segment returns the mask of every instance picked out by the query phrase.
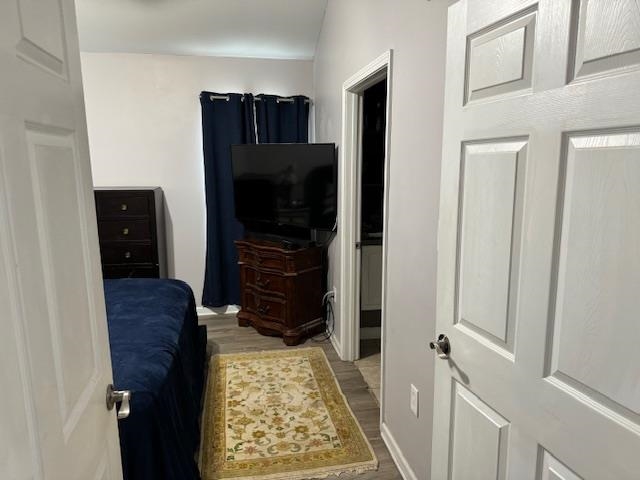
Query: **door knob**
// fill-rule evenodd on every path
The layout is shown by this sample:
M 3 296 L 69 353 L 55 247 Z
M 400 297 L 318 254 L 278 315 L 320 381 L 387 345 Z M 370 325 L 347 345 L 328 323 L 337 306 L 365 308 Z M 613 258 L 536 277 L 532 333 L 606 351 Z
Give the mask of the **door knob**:
M 439 358 L 445 359 L 449 358 L 449 355 L 451 351 L 451 348 L 449 340 L 447 336 L 441 333 L 436 340 L 429 343 L 430 349 L 435 350 Z
M 113 409 L 116 403 L 121 403 L 120 407 L 117 412 L 117 419 L 120 420 L 128 417 L 130 413 L 130 404 L 131 392 L 128 390 L 114 390 L 114 385 L 109 384 L 107 388 L 106 397 L 106 406 L 109 411 Z

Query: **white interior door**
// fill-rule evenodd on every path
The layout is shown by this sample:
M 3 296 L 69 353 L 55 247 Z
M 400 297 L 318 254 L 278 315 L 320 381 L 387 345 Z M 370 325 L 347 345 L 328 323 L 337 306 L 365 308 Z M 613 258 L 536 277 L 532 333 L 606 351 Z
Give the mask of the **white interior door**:
M 449 8 L 446 103 L 439 241 L 437 333 L 447 334 L 451 345 L 450 359 L 436 362 L 432 479 L 446 479 L 640 479 L 640 215 L 640 3 L 636 0 L 461 0 Z
M 2 403 L 0 409 L 0 478 L 10 480 L 36 479 L 85 480 L 122 479 L 115 412 L 107 411 L 105 403 L 106 386 L 111 382 L 111 371 L 83 100 L 73 0 L 2 0 L 0 7 L 0 302 L 2 308 L 0 343 L 0 382 L 2 386 Z

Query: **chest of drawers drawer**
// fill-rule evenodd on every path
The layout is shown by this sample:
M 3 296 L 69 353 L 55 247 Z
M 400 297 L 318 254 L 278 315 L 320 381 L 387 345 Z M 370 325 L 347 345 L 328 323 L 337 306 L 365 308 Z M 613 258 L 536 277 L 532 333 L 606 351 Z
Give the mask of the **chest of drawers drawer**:
M 270 319 L 279 322 L 286 322 L 286 300 L 270 297 L 255 290 L 248 288 L 243 292 L 244 296 L 244 306 L 248 311 L 258 315 L 266 319 Z
M 289 251 L 274 247 L 260 244 L 254 244 L 244 241 L 237 241 L 238 247 L 239 263 L 264 270 L 270 270 L 283 273 L 296 273 L 314 268 L 321 264 L 321 249 L 317 248 Z
M 150 241 L 153 235 L 149 219 L 137 220 L 129 219 L 117 220 L 102 220 L 98 222 L 99 236 L 102 242 L 113 241 Z
M 269 293 L 272 296 L 277 296 L 286 297 L 287 279 L 285 276 L 256 268 L 247 266 L 243 273 L 246 275 L 245 284 L 249 287 L 256 288 Z
M 107 265 L 103 266 L 103 277 L 107 279 L 128 278 L 159 278 L 159 273 L 158 266 L 149 264 L 132 264 L 128 265 Z
M 278 271 L 286 271 L 286 257 L 276 254 L 261 253 L 251 250 L 245 250 L 240 252 L 239 261 L 245 263 L 250 266 L 263 269 L 268 269 Z
M 102 259 L 104 264 L 142 263 L 154 263 L 154 257 L 153 246 L 149 244 L 125 244 L 116 242 L 112 243 L 104 243 L 101 248 Z
M 98 218 L 113 217 L 121 218 L 124 217 L 148 216 L 153 208 L 153 203 L 150 203 L 149 195 L 135 192 L 101 191 L 105 193 L 96 195 L 96 207 Z

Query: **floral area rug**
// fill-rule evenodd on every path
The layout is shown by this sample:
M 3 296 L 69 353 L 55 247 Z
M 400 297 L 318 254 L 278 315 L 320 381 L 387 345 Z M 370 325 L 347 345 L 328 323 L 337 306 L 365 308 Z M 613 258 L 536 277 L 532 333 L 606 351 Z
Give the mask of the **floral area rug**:
M 209 379 L 203 424 L 203 440 L 201 448 L 201 472 L 203 480 L 233 479 L 238 480 L 298 480 L 320 478 L 347 472 L 357 473 L 377 469 L 378 462 L 370 446 L 338 385 L 322 348 L 305 348 L 249 353 L 216 355 L 211 360 Z

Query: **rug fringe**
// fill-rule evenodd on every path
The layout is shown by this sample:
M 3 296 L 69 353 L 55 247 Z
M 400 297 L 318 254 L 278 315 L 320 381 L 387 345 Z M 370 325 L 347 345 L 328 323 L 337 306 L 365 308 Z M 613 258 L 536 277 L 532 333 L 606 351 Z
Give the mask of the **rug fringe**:
M 349 468 L 342 468 L 338 471 L 318 473 L 314 473 L 308 472 L 302 475 L 290 477 L 291 476 L 280 477 L 287 480 L 318 480 L 327 478 L 333 476 L 339 477 L 343 475 L 352 474 L 361 474 L 370 471 L 377 471 L 378 467 L 377 461 L 375 465 L 364 466 Z
M 378 471 L 378 461 L 366 464 L 362 464 L 350 466 L 343 465 L 335 468 L 320 468 L 297 473 L 282 472 L 268 475 L 258 475 L 242 477 L 236 477 L 232 480 L 321 480 L 332 476 L 341 477 L 342 475 L 355 474 L 357 475 L 371 471 Z

